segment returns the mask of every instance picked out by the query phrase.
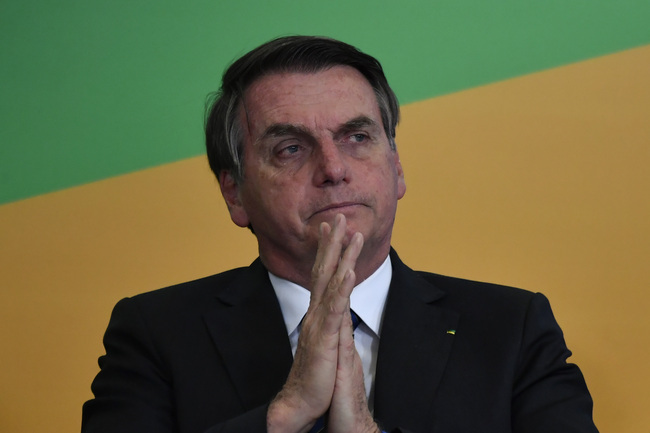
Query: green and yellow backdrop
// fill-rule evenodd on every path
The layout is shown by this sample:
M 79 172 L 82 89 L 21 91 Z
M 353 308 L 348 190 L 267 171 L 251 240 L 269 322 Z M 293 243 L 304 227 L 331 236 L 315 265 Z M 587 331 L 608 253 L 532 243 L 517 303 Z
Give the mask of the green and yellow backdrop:
M 221 73 L 230 61 L 271 37 L 292 34 L 328 35 L 347 41 L 380 58 L 404 109 L 397 142 L 409 186 L 398 212 L 393 244 L 410 266 L 445 274 L 518 286 L 547 294 L 577 362 L 582 367 L 595 401 L 595 419 L 602 432 L 647 432 L 650 421 L 650 39 L 650 3 L 640 0 L 525 0 L 283 1 L 87 1 L 4 0 L 0 4 L 0 426 L 2 433 L 79 431 L 82 402 L 91 397 L 89 386 L 98 369 L 96 360 L 103 352 L 101 338 L 113 306 L 120 298 L 250 263 L 256 256 L 254 237 L 231 223 L 203 154 L 202 116 L 206 95 L 218 87 Z

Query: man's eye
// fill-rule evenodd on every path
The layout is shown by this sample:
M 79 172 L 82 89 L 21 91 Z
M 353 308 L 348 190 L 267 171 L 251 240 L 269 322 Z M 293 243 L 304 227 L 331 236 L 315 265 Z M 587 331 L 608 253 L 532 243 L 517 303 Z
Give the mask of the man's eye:
M 293 145 L 286 147 L 284 150 L 285 153 L 293 154 L 298 152 L 299 148 L 300 147 L 296 145 Z
M 282 147 L 278 150 L 277 155 L 281 157 L 285 157 L 293 155 L 299 152 L 301 148 L 301 146 L 296 144 L 294 145 L 290 145 Z
M 354 134 L 350 136 L 351 140 L 352 141 L 356 143 L 361 143 L 367 140 L 368 138 L 369 137 L 365 134 L 359 133 L 358 134 Z

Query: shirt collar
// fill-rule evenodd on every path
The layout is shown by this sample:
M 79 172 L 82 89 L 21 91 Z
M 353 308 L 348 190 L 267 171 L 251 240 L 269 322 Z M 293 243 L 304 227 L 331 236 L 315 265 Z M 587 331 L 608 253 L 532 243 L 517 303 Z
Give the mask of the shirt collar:
M 351 297 L 351 307 L 355 312 L 374 333 L 379 336 L 384 307 L 386 300 L 392 275 L 392 268 L 390 258 L 389 255 L 382 264 L 372 275 L 354 288 Z M 302 286 L 276 276 L 269 272 L 269 277 L 280 305 L 288 335 L 295 331 L 304 316 L 309 306 L 310 292 Z

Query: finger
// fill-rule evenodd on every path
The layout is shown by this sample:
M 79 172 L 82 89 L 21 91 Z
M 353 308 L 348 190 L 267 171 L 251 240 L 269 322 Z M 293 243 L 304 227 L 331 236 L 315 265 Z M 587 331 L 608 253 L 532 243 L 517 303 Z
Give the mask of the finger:
M 342 252 L 343 246 L 343 241 L 346 230 L 346 220 L 343 214 L 336 214 L 332 228 L 325 222 L 320 225 L 319 229 L 320 233 L 317 253 L 314 265 L 312 269 L 311 284 L 310 290 L 312 298 L 312 302 L 318 304 L 331 279 L 338 267 Z
M 356 283 L 356 278 L 355 269 L 357 260 L 363 246 L 363 236 L 359 233 L 355 233 L 338 264 L 336 271 L 329 281 L 326 289 L 322 296 L 320 303 L 330 311 L 342 314 L 348 310 L 349 297 Z
M 356 233 L 352 238 L 348 247 L 344 252 L 337 267 L 336 271 L 329 281 L 326 288 L 318 302 L 314 307 L 315 310 L 319 310 L 325 314 L 322 318 L 321 325 L 327 334 L 340 332 L 340 328 L 344 313 L 349 313 L 349 298 L 356 283 L 356 274 L 354 270 L 359 255 L 363 245 L 363 237 L 360 233 Z
M 332 228 L 328 223 L 324 222 L 319 225 L 319 232 L 318 247 L 314 264 L 312 268 L 311 279 L 311 287 L 309 287 L 311 294 L 311 299 L 312 303 L 316 302 L 317 303 L 326 287 L 328 278 L 326 274 L 327 273 L 327 269 L 325 265 L 327 253 L 330 244 L 329 239 L 331 235 Z
M 326 225 L 322 225 L 322 234 L 317 261 L 314 266 L 313 274 L 314 282 L 308 312 L 304 319 L 301 334 L 314 334 L 327 347 L 336 351 L 338 346 L 338 337 L 344 312 L 349 311 L 349 297 L 354 287 L 356 278 L 354 268 L 363 245 L 363 236 L 358 233 L 353 236 L 347 248 L 342 252 L 344 239 L 346 232 L 346 218 L 340 214 L 335 217 L 334 225 L 331 229 Z
M 364 242 L 363 234 L 357 232 L 352 237 L 348 246 L 343 253 L 339 263 L 333 280 L 337 281 L 337 275 L 342 276 L 349 271 L 355 271 L 357 260 L 362 250 Z M 351 287 L 343 286 L 339 286 L 339 296 L 348 300 L 354 285 Z M 341 291 L 344 289 L 349 289 L 349 291 Z
M 316 311 L 319 311 L 323 313 L 321 324 L 323 335 L 336 335 L 338 341 L 344 315 L 347 311 L 349 315 L 349 295 L 352 291 L 355 284 L 355 272 L 352 270 L 347 270 L 340 281 L 337 277 L 333 277 L 328 288 L 320 304 L 316 307 Z

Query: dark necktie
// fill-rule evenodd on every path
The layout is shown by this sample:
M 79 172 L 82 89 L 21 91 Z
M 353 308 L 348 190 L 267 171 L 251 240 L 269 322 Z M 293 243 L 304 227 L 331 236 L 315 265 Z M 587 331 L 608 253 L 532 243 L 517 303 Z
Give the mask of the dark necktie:
M 326 415 L 319 418 L 316 422 L 312 428 L 309 433 L 319 433 L 325 431 L 325 421 Z M 352 310 L 350 310 L 352 322 L 353 332 L 358 327 L 361 322 L 361 320 L 357 314 Z

